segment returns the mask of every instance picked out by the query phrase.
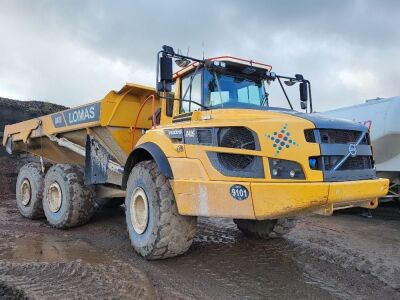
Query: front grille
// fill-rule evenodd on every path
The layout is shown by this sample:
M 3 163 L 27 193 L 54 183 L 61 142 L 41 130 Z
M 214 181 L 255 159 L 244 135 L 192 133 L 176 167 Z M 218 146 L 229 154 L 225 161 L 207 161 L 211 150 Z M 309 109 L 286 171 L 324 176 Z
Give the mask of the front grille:
M 218 157 L 220 161 L 220 163 L 224 166 L 229 170 L 242 170 L 249 166 L 253 161 L 255 156 L 238 154 L 222 153 L 218 153 Z
M 370 138 L 368 133 L 361 130 L 329 129 L 320 129 L 304 130 L 305 140 L 310 143 L 318 143 L 321 151 L 321 156 L 309 157 L 309 167 L 313 170 L 319 170 L 323 172 L 324 180 L 330 182 L 373 179 L 376 175 L 374 167 L 374 162 L 370 145 Z M 362 134 L 363 136 L 362 140 L 358 143 Z M 346 159 L 342 162 L 345 157 Z
M 210 128 L 200 128 L 196 130 L 197 138 L 199 144 L 207 145 L 211 145 L 212 143 L 212 129 Z
M 321 142 L 321 143 L 330 144 L 341 144 L 356 143 L 362 133 L 362 132 L 358 131 L 348 130 L 326 129 L 320 129 L 319 131 Z M 366 134 L 360 144 L 368 144 L 368 139 L 367 134 Z
M 373 166 L 372 161 L 373 161 L 371 156 L 358 156 L 354 157 L 349 157 L 342 165 L 339 169 L 340 170 L 358 170 L 369 169 L 373 168 Z
M 221 128 L 218 134 L 218 146 L 222 147 L 231 148 L 250 150 L 257 150 L 256 141 L 252 131 L 244 127 L 232 127 L 230 128 Z M 244 170 L 253 163 L 255 157 L 251 155 L 247 155 L 226 153 L 218 153 L 218 158 L 220 162 L 226 169 L 231 170 Z
M 315 143 L 316 141 L 314 131 L 313 129 L 308 129 L 304 131 L 306 141 L 311 143 Z
M 352 170 L 357 170 L 372 169 L 373 167 L 373 161 L 372 156 L 357 156 L 353 157 L 349 157 L 338 169 L 339 171 Z M 342 156 L 337 155 L 334 155 L 330 156 L 322 156 L 322 159 L 325 171 L 329 171 L 333 169 L 338 162 L 344 157 Z
M 230 128 L 222 128 L 219 133 L 219 140 L 218 145 L 222 147 L 233 148 L 252 150 L 256 150 L 256 144 L 255 139 L 252 132 L 248 129 L 243 127 L 234 127 Z

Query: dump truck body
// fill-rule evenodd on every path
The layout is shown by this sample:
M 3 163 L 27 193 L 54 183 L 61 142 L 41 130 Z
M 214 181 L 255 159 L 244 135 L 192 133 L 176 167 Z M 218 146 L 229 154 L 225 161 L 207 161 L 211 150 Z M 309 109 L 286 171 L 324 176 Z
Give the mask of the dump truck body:
M 336 207 L 358 204 L 371 208 L 376 206 L 375 198 L 384 195 L 387 185 L 385 180 L 376 179 L 372 165 L 363 169 L 348 169 L 335 171 L 312 169 L 309 161 L 310 157 L 321 157 L 324 145 L 306 140 L 305 132 L 316 129 L 316 123 L 326 121 L 317 117 L 310 118 L 303 114 L 293 114 L 286 111 L 274 110 L 270 111 L 238 110 L 233 109 L 199 112 L 194 112 L 187 121 L 181 121 L 151 129 L 151 103 L 149 103 L 136 128 L 137 147 L 150 143 L 158 146 L 166 156 L 172 171 L 171 177 L 172 185 L 180 213 L 186 215 L 226 217 L 252 219 L 266 219 L 298 214 L 302 211 L 312 212 L 331 211 Z M 13 142 L 13 151 L 27 151 L 44 157 L 56 163 L 65 163 L 85 165 L 85 156 L 56 142 L 51 138 L 56 136 L 58 141 L 65 139 L 81 147 L 85 153 L 88 136 L 94 137 L 110 155 L 108 159 L 113 160 L 121 166 L 125 166 L 129 154 L 132 135 L 131 123 L 133 124 L 141 103 L 153 90 L 130 84 L 122 89 L 123 93 L 110 93 L 103 100 L 36 119 L 30 120 L 6 127 L 3 144 Z M 215 128 L 248 128 L 257 135 L 258 150 L 249 150 L 221 147 L 213 136 Z M 271 176 L 272 166 L 268 158 L 291 161 L 296 161 L 301 167 L 304 177 L 291 179 L 275 178 Z M 223 154 L 230 155 L 235 160 L 234 155 L 243 155 L 254 156 L 254 161 L 247 171 L 231 171 L 218 161 Z M 329 124 L 322 124 L 323 129 L 346 127 L 348 131 L 367 132 L 364 126 L 331 119 Z M 327 154 L 348 154 L 348 144 L 325 144 Z M 108 177 L 103 183 L 112 183 L 123 186 L 123 176 L 110 171 Z M 243 199 L 235 199 L 231 188 L 236 185 L 241 187 L 238 192 L 246 194 Z M 365 153 L 372 157 L 369 145 L 360 145 Z M 200 134 L 208 136 L 203 140 L 198 138 Z M 276 147 L 280 142 L 285 145 Z M 237 127 L 239 120 L 241 127 Z
M 44 179 L 43 208 L 50 223 L 59 228 L 75 226 L 88 218 L 72 208 L 70 213 L 62 216 L 64 202 L 78 201 L 81 207 L 90 206 L 92 195 L 115 197 L 125 196 L 126 215 L 129 234 L 133 245 L 138 252 L 149 259 L 165 258 L 183 253 L 190 245 L 193 236 L 196 216 L 233 218 L 242 232 L 264 238 L 280 235 L 289 224 L 283 219 L 303 213 L 318 213 L 330 215 L 334 209 L 352 206 L 375 208 L 379 197 L 387 193 L 388 180 L 376 178 L 368 130 L 365 126 L 355 123 L 320 117 L 291 110 L 270 107 L 260 77 L 266 72 L 267 80 L 274 80 L 276 76 L 270 73 L 270 66 L 248 61 L 226 57 L 191 64 L 173 75 L 168 75 L 170 58 L 177 55 L 164 47 L 160 61 L 161 79 L 158 86 L 159 91 L 139 85 L 127 84 L 118 92 L 110 92 L 103 100 L 5 127 L 3 142 L 9 152 L 26 151 L 46 158 L 56 164 L 47 173 Z M 306 102 L 307 82 L 300 74 L 295 77 L 281 77 L 303 84 L 302 101 Z M 29 199 L 29 186 L 21 175 L 19 199 Z M 71 186 L 81 194 L 83 181 L 90 191 L 83 196 L 84 201 L 66 189 Z M 38 171 L 38 167 L 32 166 L 24 170 L 28 182 Z M 202 100 L 194 101 L 191 95 L 201 95 Z M 76 223 L 69 221 L 76 215 Z M 70 168 L 70 164 L 83 166 Z

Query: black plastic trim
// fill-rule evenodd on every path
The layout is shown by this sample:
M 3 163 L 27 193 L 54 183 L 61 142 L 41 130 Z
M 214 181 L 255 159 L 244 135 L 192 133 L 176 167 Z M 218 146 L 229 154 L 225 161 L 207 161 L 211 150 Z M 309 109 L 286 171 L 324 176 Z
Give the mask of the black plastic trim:
M 298 180 L 302 180 L 306 179 L 305 176 L 304 171 L 302 167 L 298 162 L 289 160 L 279 159 L 274 158 L 270 158 L 268 159 L 269 163 L 270 173 L 272 179 L 283 179 Z M 298 172 L 295 173 L 295 177 L 290 177 L 289 173 L 291 169 L 296 169 Z M 280 168 L 278 175 L 274 176 L 272 173 L 272 170 L 277 167 Z M 278 165 L 274 165 L 274 161 L 278 161 Z
M 343 170 L 327 171 L 323 171 L 324 181 L 329 182 L 341 181 L 358 180 L 376 179 L 376 171 L 373 169 L 364 169 L 362 170 Z
M 192 116 L 193 112 L 188 112 L 190 113 L 185 113 L 178 115 L 174 117 L 173 116 L 172 122 L 175 123 L 187 121 L 191 121 L 192 120 Z
M 134 166 L 141 161 L 149 160 L 153 159 L 156 163 L 161 172 L 165 176 L 169 179 L 173 179 L 173 173 L 167 157 L 166 156 L 159 146 L 151 142 L 147 142 L 138 146 L 132 151 L 127 160 L 125 165 L 123 178 L 122 183 L 122 188 L 126 189 L 127 182 L 131 171 Z
M 254 156 L 254 160 L 243 170 L 233 169 L 228 168 L 221 163 L 218 157 L 218 152 L 207 152 L 208 157 L 211 163 L 216 170 L 225 176 L 233 177 L 256 178 L 265 178 L 263 162 L 262 157 L 258 156 Z M 241 154 L 236 154 L 239 155 Z

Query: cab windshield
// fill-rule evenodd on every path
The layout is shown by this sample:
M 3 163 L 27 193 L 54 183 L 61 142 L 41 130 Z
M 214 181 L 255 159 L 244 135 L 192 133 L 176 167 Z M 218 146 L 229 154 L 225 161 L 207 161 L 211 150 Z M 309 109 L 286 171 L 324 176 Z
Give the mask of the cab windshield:
M 263 81 L 257 77 L 244 74 L 223 73 L 205 69 L 204 72 L 203 88 L 204 94 L 204 105 L 211 108 L 249 108 L 264 109 L 268 107 L 267 98 L 267 94 L 264 87 Z

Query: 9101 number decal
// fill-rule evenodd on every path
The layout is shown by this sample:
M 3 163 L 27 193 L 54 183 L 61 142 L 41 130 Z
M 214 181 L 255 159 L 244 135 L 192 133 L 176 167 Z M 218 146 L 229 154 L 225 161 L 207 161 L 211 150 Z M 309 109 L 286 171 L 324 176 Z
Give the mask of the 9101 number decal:
M 249 195 L 249 192 L 247 188 L 242 185 L 237 184 L 230 187 L 230 193 L 233 198 L 240 201 L 247 199 Z

